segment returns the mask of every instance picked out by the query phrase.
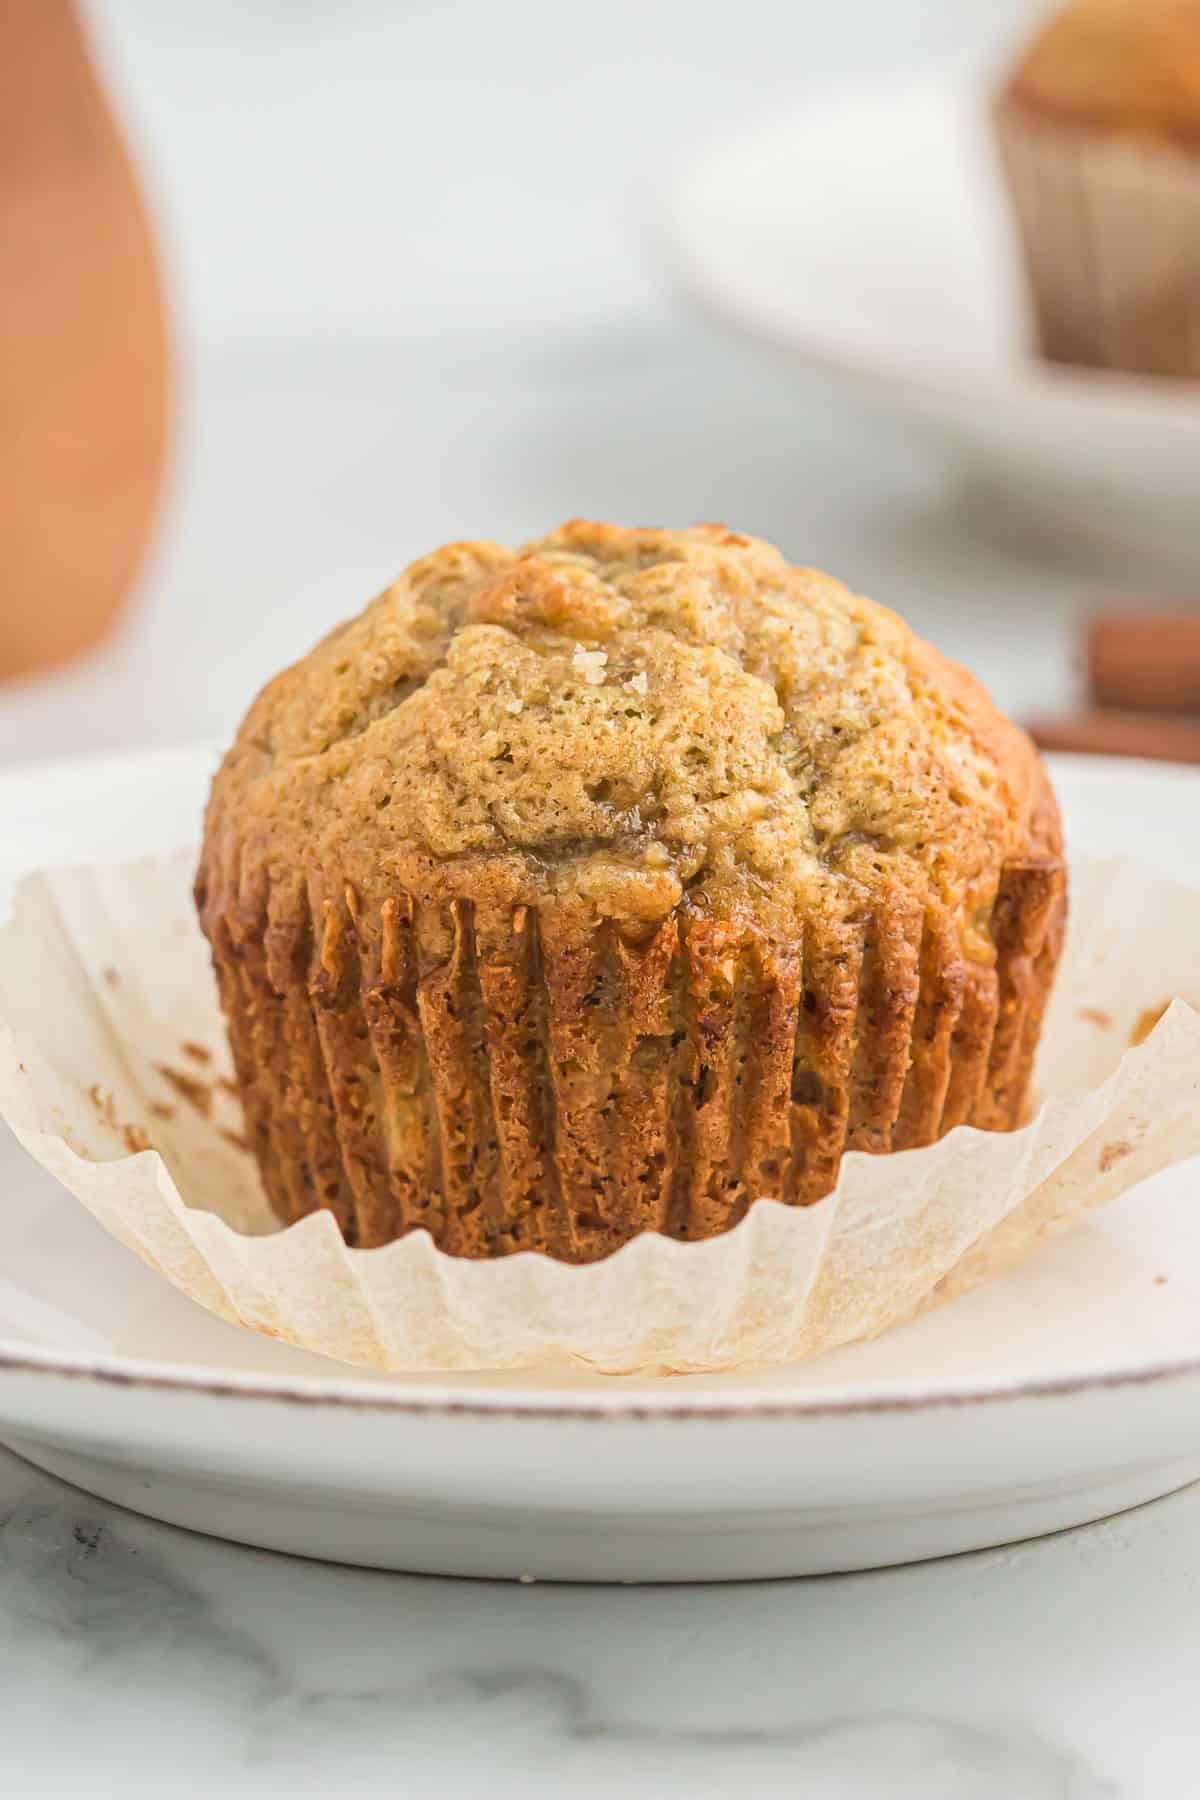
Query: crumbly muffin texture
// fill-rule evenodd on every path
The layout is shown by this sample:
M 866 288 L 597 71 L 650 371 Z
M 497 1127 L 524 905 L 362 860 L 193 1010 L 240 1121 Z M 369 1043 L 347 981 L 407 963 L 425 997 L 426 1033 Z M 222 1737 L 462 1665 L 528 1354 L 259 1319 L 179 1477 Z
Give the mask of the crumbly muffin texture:
M 1055 800 L 1033 747 L 972 682 L 883 608 L 719 525 L 672 532 L 573 521 L 516 552 L 488 542 L 452 544 L 420 562 L 259 695 L 214 783 L 197 891 L 219 978 L 251 1134 L 270 1194 L 283 1219 L 329 1205 L 351 1243 L 376 1244 L 423 1224 L 446 1249 L 479 1256 L 532 1247 L 587 1260 L 647 1228 L 700 1237 L 734 1224 L 758 1194 L 805 1202 L 829 1191 L 844 1147 L 882 1150 L 929 1141 L 957 1122 L 1003 1127 L 1017 1122 L 1061 933 L 1064 888 Z
M 1048 16 L 1025 52 L 1009 84 L 1011 98 L 1047 116 L 1104 129 L 1155 135 L 1191 143 L 1200 142 L 1200 0 L 1074 0 Z
M 464 858 L 485 864 L 505 905 L 559 891 L 584 893 L 602 917 L 659 920 L 684 901 L 692 914 L 744 913 L 767 922 L 809 903 L 852 904 L 858 891 L 900 881 L 928 888 L 948 904 L 989 905 L 1000 863 L 1039 826 L 1028 814 L 1038 794 L 1028 742 L 994 714 L 972 681 L 917 641 L 897 617 L 819 573 L 791 568 L 774 548 L 714 526 L 673 533 L 572 523 L 516 553 L 488 543 L 452 545 L 421 562 L 260 695 L 221 778 L 221 793 L 236 788 L 239 833 L 250 819 L 289 852 L 301 832 L 321 863 L 339 862 L 365 891 L 388 887 L 399 865 L 458 887 Z

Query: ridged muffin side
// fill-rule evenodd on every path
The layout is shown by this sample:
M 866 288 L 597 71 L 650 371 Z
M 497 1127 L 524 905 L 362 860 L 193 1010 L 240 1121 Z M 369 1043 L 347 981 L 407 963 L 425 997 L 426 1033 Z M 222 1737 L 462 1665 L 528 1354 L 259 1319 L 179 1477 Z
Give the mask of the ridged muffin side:
M 476 1258 L 535 1248 L 568 1260 L 594 1260 L 644 1229 L 697 1239 L 728 1229 L 761 1193 L 806 1205 L 831 1189 L 845 1148 L 882 1152 L 930 1142 L 958 1122 L 1005 1130 L 1019 1122 L 1065 919 L 1065 885 L 1054 800 L 1033 749 L 972 684 L 881 609 L 719 527 L 672 534 L 573 523 L 517 558 L 495 546 L 456 546 L 426 561 L 260 698 L 214 785 L 196 894 L 217 972 L 250 1134 L 273 1206 L 285 1221 L 329 1206 L 350 1243 L 374 1246 L 423 1225 L 447 1251 Z

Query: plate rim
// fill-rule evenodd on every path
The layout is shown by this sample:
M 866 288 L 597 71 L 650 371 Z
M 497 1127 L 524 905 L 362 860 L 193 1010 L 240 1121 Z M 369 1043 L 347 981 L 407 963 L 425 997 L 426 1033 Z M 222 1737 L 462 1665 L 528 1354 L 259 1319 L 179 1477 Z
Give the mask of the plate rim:
M 975 1407 L 1158 1384 L 1200 1376 L 1200 1352 L 1131 1366 L 1110 1366 L 996 1383 L 894 1391 L 876 1386 L 850 1394 L 817 1394 L 769 1399 L 751 1391 L 672 1394 L 664 1390 L 580 1389 L 567 1394 L 531 1383 L 527 1389 L 425 1386 L 420 1392 L 404 1390 L 401 1370 L 394 1382 L 318 1374 L 239 1372 L 211 1364 L 145 1360 L 115 1353 L 59 1350 L 0 1337 L 0 1377 L 19 1375 L 94 1383 L 107 1389 L 187 1393 L 213 1398 L 426 1417 L 460 1416 L 622 1422 L 844 1418 Z M 31 781 L 95 780 L 108 768 L 126 775 L 147 764 L 211 765 L 219 751 L 209 739 L 42 758 L 0 766 L 0 793 Z M 1072 782 L 1107 787 L 1116 779 L 1200 788 L 1200 768 L 1128 758 L 1056 754 L 1047 758 L 1052 774 L 1060 769 Z
M 790 130 L 812 129 L 814 120 L 836 116 L 848 102 L 921 91 L 961 99 L 973 96 L 983 109 L 990 88 L 977 70 L 965 72 L 961 65 L 941 63 L 844 81 L 791 110 L 734 130 L 675 169 L 660 192 L 651 223 L 662 271 L 676 293 L 714 322 L 762 346 L 819 371 L 849 380 L 883 385 L 926 403 L 993 395 L 1005 399 L 1062 400 L 1087 406 L 1114 405 L 1130 414 L 1164 409 L 1187 425 L 1196 420 L 1196 383 L 1177 378 L 1052 363 L 1031 353 L 999 373 L 970 358 L 918 359 L 884 347 L 877 337 L 856 338 L 854 334 L 826 335 L 818 328 L 771 323 L 728 297 L 722 286 L 709 279 L 708 266 L 695 252 L 695 236 L 686 224 L 693 196 L 715 167 L 751 145 Z
M 275 1377 L 166 1362 L 148 1365 L 118 1355 L 44 1350 L 0 1339 L 0 1375 L 26 1375 L 91 1382 L 108 1389 L 192 1394 L 207 1398 L 403 1416 L 498 1418 L 636 1424 L 850 1418 L 959 1410 L 1023 1401 L 1070 1398 L 1081 1394 L 1148 1386 L 1200 1376 L 1200 1353 L 1128 1369 L 1113 1368 L 1016 1381 L 1000 1385 L 898 1392 L 876 1389 L 854 1395 L 781 1399 L 733 1398 L 717 1393 L 695 1393 L 685 1400 L 644 1390 L 636 1399 L 589 1389 L 565 1397 L 550 1389 L 476 1391 L 430 1388 L 419 1394 L 350 1377 L 342 1380 L 296 1374 Z

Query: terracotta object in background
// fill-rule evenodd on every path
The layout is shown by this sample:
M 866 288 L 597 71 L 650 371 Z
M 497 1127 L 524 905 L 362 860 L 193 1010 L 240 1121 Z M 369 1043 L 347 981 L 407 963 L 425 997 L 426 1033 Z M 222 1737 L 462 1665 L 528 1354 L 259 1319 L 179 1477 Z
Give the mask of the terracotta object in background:
M 1091 696 L 1098 706 L 1200 715 L 1200 612 L 1140 613 L 1131 611 L 1104 613 L 1093 619 L 1088 631 L 1086 657 Z
M 166 351 L 162 302 L 150 233 L 128 157 L 95 73 L 78 15 L 68 0 L 7 0 L 0 12 L 0 561 L 0 676 L 17 674 L 67 655 L 97 638 L 116 616 L 144 546 L 163 465 L 166 404 Z

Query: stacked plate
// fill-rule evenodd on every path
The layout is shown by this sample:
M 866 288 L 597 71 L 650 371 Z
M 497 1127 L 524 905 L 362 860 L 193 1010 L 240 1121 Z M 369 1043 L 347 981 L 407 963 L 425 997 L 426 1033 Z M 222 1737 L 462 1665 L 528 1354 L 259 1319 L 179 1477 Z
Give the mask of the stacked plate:
M 1194 472 L 1200 464 L 1200 388 L 1198 384 L 1053 366 L 1032 354 L 1016 246 L 989 132 L 985 90 L 962 76 L 939 73 L 854 88 L 799 107 L 793 114 L 708 153 L 671 194 L 663 220 L 662 242 L 671 271 L 688 296 L 738 331 L 782 352 L 799 372 L 820 373 L 840 391 L 941 442 L 971 481 L 1024 520 L 1104 552 L 1117 547 L 1193 569 L 1200 563 Z
M 307 1355 L 211 1318 L 113 1241 L 8 1138 L 0 1144 L 0 1435 L 28 1459 L 106 1498 L 197 1530 L 318 1557 L 415 1570 L 520 1578 L 611 1580 L 727 1579 L 852 1568 L 949 1553 L 1058 1529 L 1143 1501 L 1200 1476 L 1200 1227 L 1194 1163 L 1156 1178 L 1004 1278 L 881 1340 L 795 1367 L 722 1376 L 622 1379 L 579 1375 L 370 1376 Z M 0 776 L 3 904 L 23 870 L 92 858 L 121 859 L 178 847 L 199 815 L 213 755 L 188 749 L 18 770 Z M 1073 846 L 1098 853 L 1120 846 L 1182 879 L 1200 880 L 1200 850 L 1178 827 L 1200 802 L 1200 776 L 1167 768 L 1060 760 L 1055 772 Z

